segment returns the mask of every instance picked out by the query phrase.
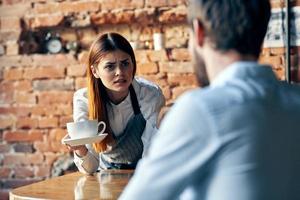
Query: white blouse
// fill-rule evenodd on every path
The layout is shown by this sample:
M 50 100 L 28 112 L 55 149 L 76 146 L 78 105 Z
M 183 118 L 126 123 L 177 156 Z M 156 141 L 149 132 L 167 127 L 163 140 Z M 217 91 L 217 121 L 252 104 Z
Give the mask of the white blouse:
M 152 136 L 157 132 L 157 121 L 158 115 L 161 109 L 165 102 L 165 100 L 161 90 L 157 85 L 142 78 L 135 77 L 132 84 L 135 90 L 140 107 L 141 112 L 147 122 L 143 133 L 141 138 L 143 143 L 144 148 L 142 157 L 144 156 L 148 151 Z M 112 103 L 107 103 L 107 108 L 110 125 L 113 131 L 116 136 L 120 136 L 125 128 L 129 120 L 133 117 L 134 113 L 131 103 L 130 95 L 128 95 L 122 102 L 116 105 Z M 82 157 L 77 156 L 74 152 L 74 163 L 78 168 L 80 172 L 85 173 L 92 173 L 96 171 L 99 167 L 99 154 L 94 151 L 91 145 L 86 145 L 89 151 L 86 156 Z M 75 122 L 77 121 L 88 120 L 88 105 L 87 88 L 82 88 L 74 93 L 73 104 L 73 118 Z

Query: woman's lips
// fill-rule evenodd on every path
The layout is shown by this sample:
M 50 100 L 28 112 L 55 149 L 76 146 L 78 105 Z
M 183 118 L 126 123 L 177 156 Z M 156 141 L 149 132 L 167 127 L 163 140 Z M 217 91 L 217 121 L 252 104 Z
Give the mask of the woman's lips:
M 113 82 L 116 84 L 120 84 L 128 82 L 126 80 L 126 79 L 119 79 Z

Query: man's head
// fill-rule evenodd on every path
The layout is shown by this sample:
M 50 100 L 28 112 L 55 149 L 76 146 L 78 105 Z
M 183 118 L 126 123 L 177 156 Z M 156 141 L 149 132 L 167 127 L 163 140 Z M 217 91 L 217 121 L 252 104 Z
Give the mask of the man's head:
M 235 51 L 242 56 L 250 56 L 258 58 L 266 31 L 270 15 L 270 5 L 269 0 L 190 0 L 189 4 L 188 15 L 189 21 L 192 26 L 193 32 L 195 34 L 195 23 L 197 23 L 197 28 L 202 29 L 202 34 L 205 42 L 211 46 L 215 50 L 221 52 Z M 197 43 L 192 45 L 198 45 Z

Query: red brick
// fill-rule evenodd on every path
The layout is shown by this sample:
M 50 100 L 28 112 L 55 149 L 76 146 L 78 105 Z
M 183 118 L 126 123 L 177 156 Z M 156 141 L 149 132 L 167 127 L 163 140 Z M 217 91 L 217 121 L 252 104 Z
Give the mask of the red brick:
M 23 154 L 18 153 L 20 154 L 13 153 L 15 154 L 4 154 L 3 157 L 3 165 L 19 165 L 24 164 L 25 160 L 29 158 L 26 158 L 25 154 L 21 153 Z
M 58 126 L 58 121 L 57 117 L 43 117 L 45 118 L 41 118 L 38 123 L 39 128 L 53 128 Z
M 62 30 L 64 31 L 59 33 L 62 40 L 63 41 L 77 41 L 77 35 L 75 31 L 71 29 L 65 29 L 67 30 Z
M 149 51 L 147 50 L 139 50 L 139 49 L 135 51 L 136 62 L 137 61 L 139 63 L 145 63 L 150 61 L 147 53 Z M 138 65 L 137 67 L 139 67 Z
M 32 91 L 32 82 L 28 80 L 21 80 L 19 81 L 15 81 L 14 84 L 14 88 L 15 90 L 27 92 Z
M 53 142 L 52 144 L 51 142 L 51 147 L 53 152 L 57 152 L 64 153 L 70 152 L 69 151 L 66 145 L 61 144 L 61 142 Z
M 116 16 L 116 23 L 125 24 L 129 24 L 133 22 L 134 20 L 134 11 L 119 11 L 114 13 Z
M 22 0 L 2 0 L 3 5 L 10 5 L 14 4 L 21 3 L 24 1 Z
M 59 4 L 59 8 L 62 12 L 66 13 L 81 12 L 94 12 L 99 10 L 100 9 L 100 5 L 99 2 L 93 1 L 85 1 L 79 2 L 79 1 L 77 2 L 63 2 Z
M 27 165 L 25 164 L 30 165 L 38 165 L 43 164 L 44 158 L 43 154 L 37 153 L 33 153 L 35 154 L 26 154 L 27 159 L 28 158 L 24 164 Z
M 36 104 L 36 98 L 35 94 L 31 93 L 23 92 L 16 92 L 14 96 L 15 102 L 18 104 Z
M 32 178 L 34 175 L 33 169 L 29 167 L 25 167 L 24 166 L 20 167 L 16 167 L 14 170 L 15 179 L 16 178 L 28 178 L 28 177 Z
M 194 71 L 192 63 L 188 62 L 164 62 L 166 63 L 161 63 L 159 64 L 160 70 L 161 72 L 174 73 L 193 73 Z
M 67 133 L 66 129 L 65 129 L 55 128 L 57 129 L 52 129 L 49 134 L 49 140 L 53 141 L 60 142 L 61 140 Z
M 188 0 L 168 0 L 168 5 L 171 6 L 186 5 L 188 2 Z
M 178 6 L 180 7 L 172 8 L 171 9 L 161 12 L 159 16 L 158 21 L 162 23 L 173 23 L 186 22 L 187 18 L 187 10 L 185 6 Z
M 181 87 L 176 87 L 172 89 L 172 97 L 173 99 L 177 99 L 180 95 L 187 91 L 196 87 L 197 86 L 179 86 Z
M 36 54 L 32 56 L 33 61 L 32 65 L 36 67 L 46 66 L 44 67 L 54 66 L 52 65 L 62 68 L 75 64 L 78 64 L 74 56 L 75 55 L 67 54 L 63 54 L 45 55 L 38 55 Z M 55 62 L 55 63 L 53 62 L 54 60 Z
M 58 157 L 59 155 L 56 154 L 52 152 L 46 152 L 45 154 L 44 152 L 45 160 L 45 164 L 49 165 L 47 166 L 52 166 L 54 162 Z
M 148 57 L 151 62 L 156 62 L 156 61 L 160 62 L 167 61 L 168 59 L 167 55 L 165 50 L 154 51 L 150 50 L 151 51 L 147 51 Z
M 71 116 L 63 116 L 61 117 L 60 118 L 59 123 L 59 127 L 63 128 L 66 127 L 66 123 L 71 122 L 73 122 L 73 117 Z
M 6 167 L 2 166 L 0 168 L 0 177 L 1 179 L 5 179 L 10 178 L 11 174 L 11 170 L 12 172 L 11 168 Z
M 64 17 L 63 14 L 59 13 L 55 13 L 57 14 L 50 14 L 52 15 L 47 14 L 43 15 L 35 15 L 34 17 L 30 18 L 26 18 L 26 21 L 29 27 L 34 29 L 35 28 L 49 27 L 56 26 L 63 22 Z
M 23 74 L 23 70 L 19 68 L 10 68 L 5 70 L 4 71 L 4 79 L 9 80 L 17 80 L 22 79 Z
M 150 63 L 143 63 L 139 64 L 138 68 L 137 69 L 137 74 L 151 74 L 156 73 L 158 72 L 158 68 L 157 64 L 153 62 L 148 62 Z
M 10 91 L 3 93 L 2 91 L 0 94 L 0 104 L 3 106 L 7 105 L 8 106 L 14 103 L 13 92 L 11 91 Z
M 1 56 L 0 59 L 0 67 L 15 67 L 20 66 L 21 56 Z
M 34 118 L 28 117 L 24 117 L 22 118 L 18 118 L 16 126 L 17 128 L 21 128 L 25 129 L 23 128 L 30 129 L 37 128 L 38 124 L 38 120 Z
M 179 61 L 189 61 L 191 60 L 191 56 L 188 50 L 189 49 L 183 48 L 176 49 L 176 48 L 172 50 L 172 60 Z
M 17 143 L 13 145 L 14 152 L 29 153 L 33 153 L 33 145 L 31 144 L 21 143 Z
M 46 112 L 49 116 L 48 110 L 49 112 L 48 108 L 50 107 L 45 106 L 41 106 L 35 105 L 37 106 L 33 106 L 30 113 L 33 115 L 31 116 L 42 116 L 46 115 Z M 51 107 L 52 109 L 54 108 L 52 107 Z M 53 113 L 52 111 L 51 113 Z
M 18 17 L 13 17 L 9 16 L 11 17 L 2 17 L 0 18 L 1 20 L 1 31 L 7 31 L 5 30 L 11 31 L 15 31 L 17 29 L 21 29 L 20 22 L 20 18 Z
M 21 34 L 21 30 L 15 30 L 11 31 L 3 31 L 5 32 L 0 31 L 0 41 L 2 44 L 3 46 L 6 41 L 14 41 L 18 40 Z M 0 66 L 4 65 L 3 64 L 3 62 L 2 64 L 0 60 Z M 3 58 L 6 59 L 6 57 Z
M 92 43 L 98 35 L 95 31 L 96 30 L 90 29 L 85 29 L 84 31 L 82 30 L 83 31 L 78 31 L 78 34 L 80 34 L 79 42 L 80 42 L 82 48 L 84 48 L 88 49 Z
M 9 16 L 21 17 L 22 16 L 29 10 L 31 6 L 29 2 L 24 3 L 15 5 L 2 5 L 0 8 L 0 17 Z
M 7 144 L 0 144 L 0 151 L 1 155 L 3 153 L 8 153 L 11 149 L 11 145 Z
M 18 116 L 18 117 L 27 116 L 29 115 L 30 111 L 31 108 L 29 107 L 24 107 L 20 106 L 12 107 L 13 106 L 6 107 L 0 106 L 0 113 L 4 115 L 12 114 Z
M 4 81 L 6 80 L 0 82 L 0 92 L 3 93 L 7 92 L 8 91 L 13 91 L 14 89 L 14 82 L 10 81 Z
M 19 46 L 17 42 L 15 41 L 8 41 L 6 44 L 6 55 L 10 55 L 8 56 L 14 55 L 18 55 L 19 53 Z
M 38 14 L 49 14 L 53 13 L 60 12 L 59 8 L 61 4 L 59 3 L 54 3 L 50 2 L 52 3 L 39 4 L 35 4 L 34 8 L 33 9 L 33 14 L 37 15 Z
M 0 115 L 0 129 L 4 129 L 13 127 L 15 123 L 15 117 L 14 119 L 11 115 L 5 116 L 7 115 Z
M 101 9 L 104 10 L 109 10 L 122 8 L 123 9 L 131 9 L 142 8 L 144 5 L 144 1 L 138 0 L 130 0 L 116 1 L 106 0 L 102 0 L 101 5 Z
M 64 78 L 65 76 L 65 68 L 63 67 L 45 67 L 41 68 L 26 68 L 24 71 L 24 78 L 31 79 L 51 78 Z
M 109 24 L 128 24 L 132 23 L 135 19 L 135 15 L 134 11 L 121 11 L 117 10 L 119 11 L 107 12 L 102 12 L 94 14 L 91 15 L 91 20 L 92 24 L 96 25 Z
M 195 74 L 174 74 L 170 73 L 168 74 L 168 78 L 167 80 L 170 86 L 174 86 L 179 85 L 184 86 L 188 85 L 189 86 L 196 86 L 197 84 L 197 80 Z
M 56 114 L 59 115 L 72 115 L 73 109 L 72 104 L 58 104 L 56 107 Z
M 141 75 L 141 77 L 142 77 L 153 82 L 154 83 L 158 84 L 161 87 L 167 86 L 168 85 L 167 81 L 167 77 L 165 73 L 157 73 L 159 74 L 155 74 Z
M 87 87 L 87 79 L 85 78 L 76 78 L 75 81 L 75 89 L 78 90 L 78 89 Z
M 35 142 L 34 145 L 34 149 L 38 152 L 53 152 L 53 150 L 51 146 L 49 141 L 45 141 L 47 142 Z
M 73 65 L 67 68 L 67 75 L 70 76 L 78 77 L 82 77 L 86 75 L 86 66 L 82 64 L 78 64 L 80 65 Z
M 78 60 L 81 65 L 86 66 L 88 63 L 88 56 L 89 52 L 87 51 L 83 51 L 79 53 L 78 56 Z
M 146 5 L 144 6 L 149 7 L 161 7 L 168 6 L 168 4 L 167 0 L 146 0 L 145 3 Z
M 50 166 L 39 166 L 36 171 L 35 176 L 37 177 L 46 178 L 50 177 L 51 171 L 51 170 Z
M 43 138 L 43 133 L 38 131 L 32 130 L 30 131 L 10 131 L 4 132 L 3 139 L 8 142 L 24 142 L 41 141 Z
M 68 78 L 66 79 L 56 79 L 48 80 L 50 79 L 44 80 L 37 80 L 33 81 L 33 89 L 36 91 L 41 91 L 58 90 L 62 90 L 60 91 L 69 90 L 74 90 L 74 83 L 73 79 Z
M 48 92 L 40 92 L 38 95 L 38 103 L 41 105 L 47 105 L 55 103 L 63 104 L 64 103 L 72 103 L 73 99 L 73 92 L 61 91 L 50 91 Z

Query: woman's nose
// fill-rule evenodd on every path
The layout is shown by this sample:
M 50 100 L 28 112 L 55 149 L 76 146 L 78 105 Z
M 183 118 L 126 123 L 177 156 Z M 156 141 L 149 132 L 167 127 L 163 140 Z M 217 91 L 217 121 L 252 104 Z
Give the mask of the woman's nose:
M 121 68 L 120 63 L 116 68 L 115 75 L 120 75 L 124 72 L 122 72 L 122 66 Z

